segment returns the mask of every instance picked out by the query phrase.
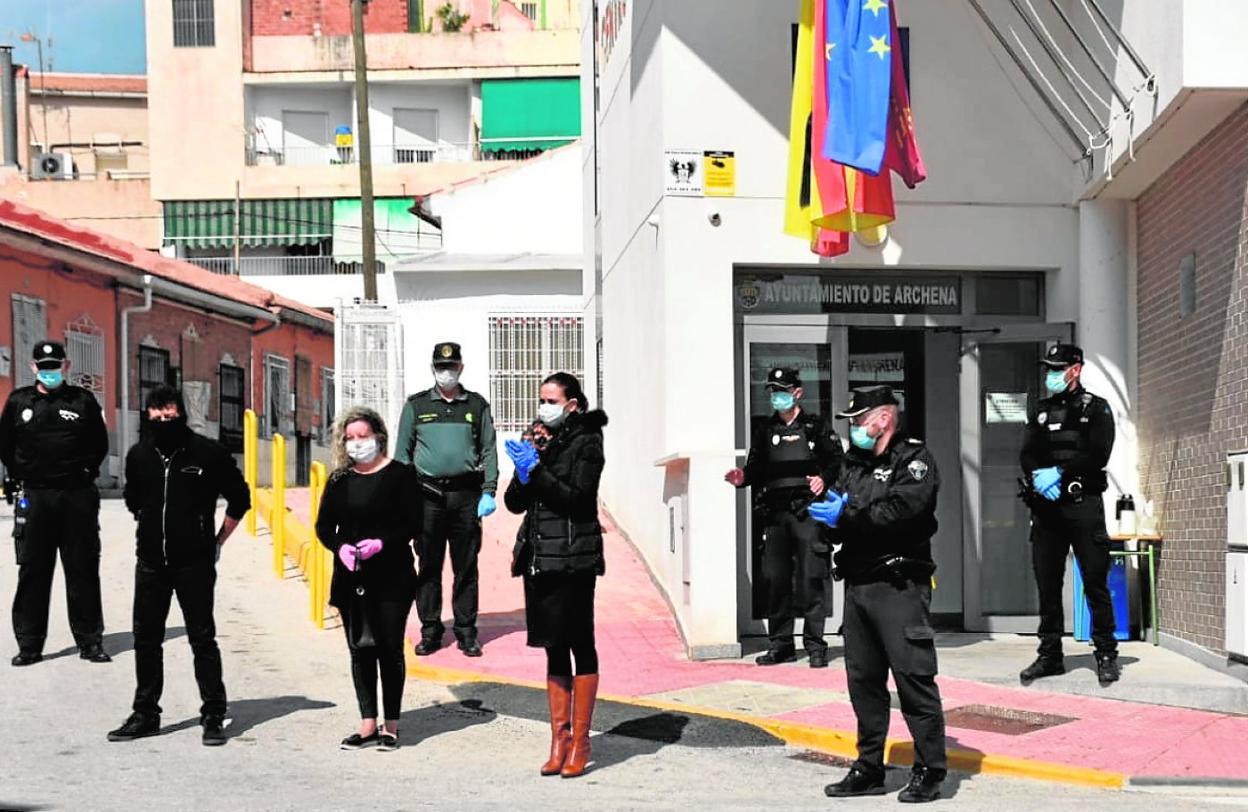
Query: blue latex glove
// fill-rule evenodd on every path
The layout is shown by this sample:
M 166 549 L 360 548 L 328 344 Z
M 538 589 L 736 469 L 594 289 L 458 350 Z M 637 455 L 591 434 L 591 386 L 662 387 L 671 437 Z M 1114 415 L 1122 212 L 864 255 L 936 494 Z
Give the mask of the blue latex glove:
M 497 507 L 495 499 L 493 495 L 488 493 L 483 493 L 478 503 L 477 510 L 477 514 L 478 518 L 483 518 L 488 516 L 495 512 Z
M 827 494 L 826 501 L 812 503 L 808 509 L 810 516 L 816 521 L 831 527 L 836 527 L 848 501 L 847 495 L 831 491 Z
M 1049 501 L 1055 501 L 1060 497 L 1061 489 L 1061 470 L 1055 467 L 1033 470 L 1032 479 L 1034 490 Z
M 538 453 L 536 447 L 528 441 L 507 440 L 505 444 L 505 449 L 515 466 L 517 476 L 522 484 L 528 484 L 530 472 L 538 465 Z

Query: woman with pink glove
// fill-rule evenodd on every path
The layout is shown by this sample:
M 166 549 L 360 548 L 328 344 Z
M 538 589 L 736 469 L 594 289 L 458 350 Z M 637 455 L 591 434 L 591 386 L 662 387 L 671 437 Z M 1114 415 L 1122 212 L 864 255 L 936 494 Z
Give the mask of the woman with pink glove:
M 337 421 L 332 444 L 334 470 L 327 481 L 315 529 L 321 544 L 336 554 L 329 602 L 340 610 L 351 656 L 352 674 L 362 719 L 358 730 L 341 742 L 342 749 L 358 749 L 375 744 L 383 751 L 398 748 L 398 724 L 405 678 L 404 632 L 415 594 L 416 576 L 412 542 L 420 530 L 420 500 L 410 498 L 419 486 L 413 469 L 387 456 L 388 434 L 379 414 L 365 407 L 351 407 Z M 380 672 L 384 724 L 378 728 L 377 680 Z

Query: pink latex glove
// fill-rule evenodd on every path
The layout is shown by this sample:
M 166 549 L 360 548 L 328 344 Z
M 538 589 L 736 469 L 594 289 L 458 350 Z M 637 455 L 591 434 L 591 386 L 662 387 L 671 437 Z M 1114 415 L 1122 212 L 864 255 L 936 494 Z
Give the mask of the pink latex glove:
M 360 551 L 356 546 L 343 544 L 338 550 L 338 557 L 345 567 L 350 571 L 355 571 L 357 568 Z
M 357 546 L 361 560 L 368 560 L 382 550 L 383 546 L 383 540 L 375 538 L 370 538 L 359 541 Z

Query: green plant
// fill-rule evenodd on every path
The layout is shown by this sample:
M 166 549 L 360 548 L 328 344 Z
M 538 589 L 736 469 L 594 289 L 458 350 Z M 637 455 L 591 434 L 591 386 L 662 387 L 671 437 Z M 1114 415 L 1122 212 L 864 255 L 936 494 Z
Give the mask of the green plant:
M 441 22 L 443 31 L 452 33 L 461 31 L 464 25 L 468 22 L 470 15 L 459 12 L 451 2 L 446 2 L 436 10 L 436 15 Z

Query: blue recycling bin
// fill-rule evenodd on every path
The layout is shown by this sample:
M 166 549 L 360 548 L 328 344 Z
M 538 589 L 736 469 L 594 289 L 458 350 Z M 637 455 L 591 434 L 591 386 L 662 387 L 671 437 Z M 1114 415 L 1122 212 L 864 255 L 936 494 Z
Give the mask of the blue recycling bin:
M 1115 640 L 1130 640 L 1131 623 L 1128 587 L 1130 569 L 1126 557 L 1113 556 L 1110 560 L 1108 582 L 1115 619 Z M 1074 607 L 1073 630 L 1074 639 L 1078 641 L 1087 641 L 1091 639 L 1091 615 L 1083 585 L 1083 580 L 1077 559 L 1073 566 Z M 1120 544 L 1115 549 L 1122 549 Z

